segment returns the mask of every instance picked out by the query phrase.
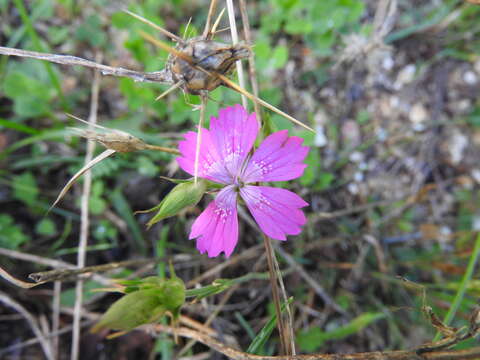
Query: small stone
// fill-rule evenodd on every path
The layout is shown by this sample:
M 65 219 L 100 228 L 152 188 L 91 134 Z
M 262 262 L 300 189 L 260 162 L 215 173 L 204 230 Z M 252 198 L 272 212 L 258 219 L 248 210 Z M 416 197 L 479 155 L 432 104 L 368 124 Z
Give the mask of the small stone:
M 388 56 L 383 59 L 382 66 L 385 70 L 389 71 L 393 68 L 394 64 L 394 61 L 391 56 Z
M 364 180 L 364 176 L 363 172 L 359 171 L 357 173 L 356 171 L 353 177 L 354 181 L 357 182 L 362 182 Z
M 425 122 L 428 118 L 429 114 L 424 105 L 420 103 L 415 103 L 412 107 L 410 111 L 409 118 L 412 123 L 417 124 Z
M 478 183 L 480 184 L 480 169 L 476 168 L 471 170 L 471 175 L 474 180 Z
M 466 84 L 471 85 L 475 85 L 477 82 L 477 75 L 472 71 L 468 71 L 463 74 L 463 79 Z
M 447 147 L 450 154 L 452 164 L 459 164 L 463 157 L 464 152 L 467 147 L 469 143 L 469 138 L 458 130 L 454 130 L 449 139 L 448 147 Z
M 414 80 L 416 71 L 416 67 L 414 64 L 410 64 L 406 66 L 405 66 L 398 74 L 395 84 L 396 88 L 400 88 Z
M 349 160 L 355 163 L 359 163 L 363 161 L 365 157 L 363 153 L 359 151 L 355 151 L 351 153 L 349 157 Z

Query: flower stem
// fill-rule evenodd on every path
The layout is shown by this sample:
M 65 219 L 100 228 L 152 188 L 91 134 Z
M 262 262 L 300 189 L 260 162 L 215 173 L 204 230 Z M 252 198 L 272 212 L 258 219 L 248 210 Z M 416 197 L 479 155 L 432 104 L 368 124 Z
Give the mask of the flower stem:
M 165 147 L 155 145 L 147 144 L 146 143 L 146 148 L 150 150 L 154 150 L 168 153 L 176 155 L 180 155 L 180 153 L 177 149 Z
M 199 159 L 201 146 L 202 136 L 201 138 L 202 132 L 201 132 L 203 125 L 205 116 L 205 112 L 208 98 L 208 94 L 204 92 L 203 91 L 200 95 L 201 99 L 200 111 L 200 115 L 197 134 L 196 147 L 195 155 L 194 170 L 194 183 L 197 184 L 198 174 Z
M 263 234 L 264 244 L 266 252 L 269 271 L 270 278 L 270 282 L 272 287 L 272 295 L 276 313 L 277 317 L 277 324 L 281 345 L 281 353 L 286 355 L 290 355 L 290 351 L 288 345 L 289 344 L 283 320 L 281 309 L 281 302 L 280 298 L 276 273 L 274 265 L 274 254 L 272 246 L 270 240 L 270 238 Z

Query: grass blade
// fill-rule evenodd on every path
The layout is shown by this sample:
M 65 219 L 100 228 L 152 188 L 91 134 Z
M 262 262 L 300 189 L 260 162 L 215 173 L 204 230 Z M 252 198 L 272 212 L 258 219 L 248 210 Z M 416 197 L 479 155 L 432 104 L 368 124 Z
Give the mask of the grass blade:
M 258 354 L 258 352 L 264 345 L 270 337 L 271 333 L 276 327 L 277 320 L 277 316 L 273 315 L 253 340 L 246 351 L 247 353 L 254 354 Z M 281 312 L 283 313 L 286 309 L 287 304 L 283 303 L 281 306 Z M 288 301 L 289 306 L 293 301 L 292 296 Z
M 447 314 L 443 320 L 443 323 L 448 326 L 453 319 L 463 299 L 468 285 L 473 276 L 474 270 L 480 254 L 480 233 L 476 237 L 474 248 L 470 257 L 467 267 L 466 271 L 461 281 L 460 285 L 456 294 L 454 300 L 447 313 Z M 442 334 L 437 333 L 434 339 L 434 342 L 439 340 Z

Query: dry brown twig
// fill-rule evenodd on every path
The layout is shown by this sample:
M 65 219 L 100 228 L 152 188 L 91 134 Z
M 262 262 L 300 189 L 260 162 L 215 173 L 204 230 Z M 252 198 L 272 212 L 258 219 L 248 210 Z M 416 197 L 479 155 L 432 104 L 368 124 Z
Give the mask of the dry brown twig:
M 81 215 L 80 234 L 78 247 L 77 266 L 79 268 L 85 267 L 87 253 L 86 249 L 89 235 L 89 229 L 90 225 L 89 218 L 89 201 L 92 181 L 91 172 L 87 171 L 84 176 L 84 180 L 81 199 Z M 82 315 L 83 291 L 83 279 L 79 278 L 76 284 L 72 339 L 71 360 L 78 360 L 80 351 L 80 333 L 81 329 L 80 324 Z M 91 97 L 90 112 L 88 121 L 90 125 L 89 128 L 93 128 L 97 121 L 98 105 L 100 82 L 100 74 L 97 69 L 94 74 L 91 91 Z M 85 157 L 85 165 L 87 166 L 92 160 L 95 147 L 95 142 L 90 139 L 87 143 L 87 151 Z M 101 55 L 97 54 L 97 59 L 101 59 Z
M 164 332 L 195 340 L 211 348 L 233 360 L 461 360 L 476 359 L 480 358 L 480 347 L 476 347 L 463 350 L 445 350 L 435 351 L 418 355 L 416 349 L 412 350 L 400 351 L 373 352 L 349 354 L 323 354 L 272 356 L 265 356 L 249 354 L 225 345 L 219 341 L 213 336 L 206 333 L 184 327 L 174 328 L 163 325 L 156 325 L 155 329 L 160 332 Z
M 0 302 L 2 302 L 6 305 L 13 308 L 16 311 L 22 315 L 22 317 L 26 319 L 39 342 L 45 355 L 48 360 L 54 360 L 54 358 L 52 350 L 51 345 L 47 340 L 44 334 L 39 327 L 34 317 L 21 305 L 6 294 L 0 291 Z

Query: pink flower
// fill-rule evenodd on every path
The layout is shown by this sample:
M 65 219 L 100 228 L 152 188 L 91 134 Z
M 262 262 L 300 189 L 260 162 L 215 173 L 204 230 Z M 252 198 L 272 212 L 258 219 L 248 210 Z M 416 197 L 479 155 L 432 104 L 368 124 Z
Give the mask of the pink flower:
M 255 113 L 249 114 L 240 104 L 220 110 L 219 118 L 211 117 L 210 130 L 203 129 L 198 168 L 198 176 L 217 183 L 226 185 L 218 193 L 214 199 L 193 223 L 189 239 L 197 239 L 197 249 L 202 253 L 207 252 L 209 257 L 216 257 L 223 251 L 228 258 L 233 251 L 238 241 L 238 225 L 237 206 L 239 194 L 264 234 L 274 239 L 286 240 L 286 235 L 298 235 L 301 231 L 301 227 L 307 220 L 300 208 L 309 205 L 297 195 L 287 190 L 275 187 L 250 185 L 259 182 L 282 181 L 294 179 L 302 175 L 306 166 L 303 162 L 308 152 L 308 147 L 302 145 L 303 139 L 293 136 L 289 138 L 287 130 L 279 131 L 268 136 L 251 156 L 250 153 L 260 128 Z M 185 140 L 180 142 L 179 147 L 182 157 L 176 158 L 181 168 L 190 174 L 194 174 L 196 135 L 193 131 L 185 134 Z

